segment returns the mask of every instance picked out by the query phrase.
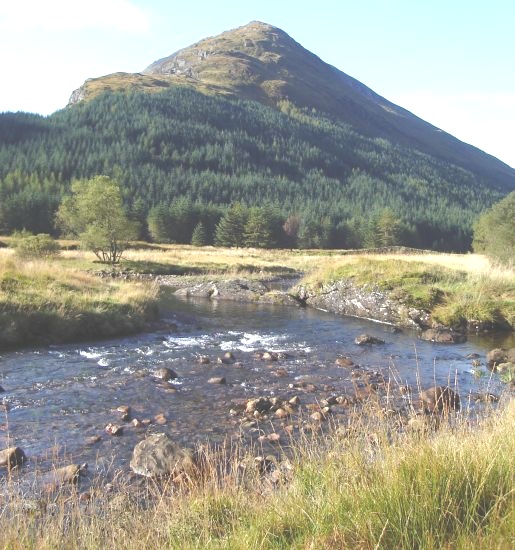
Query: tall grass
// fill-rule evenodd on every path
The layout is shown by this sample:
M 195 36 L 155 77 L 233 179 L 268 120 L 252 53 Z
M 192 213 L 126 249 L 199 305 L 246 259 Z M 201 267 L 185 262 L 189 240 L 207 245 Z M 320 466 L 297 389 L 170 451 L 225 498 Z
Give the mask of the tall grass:
M 4 348 L 50 342 L 54 343 L 110 336 L 132 332 L 143 327 L 145 323 L 157 315 L 157 288 L 146 285 L 116 281 L 103 281 L 87 273 L 73 269 L 64 269 L 61 264 L 53 261 L 22 261 L 4 252 L 0 256 L 0 348 Z
M 17 496 L 0 515 L 0 542 L 8 548 L 199 548 L 214 549 L 358 548 L 369 549 L 512 548 L 515 525 L 513 461 L 515 454 L 515 404 L 514 400 L 475 424 L 461 418 L 429 435 L 395 430 L 383 422 L 363 418 L 350 432 L 332 434 L 320 439 L 305 439 L 294 444 L 294 453 L 283 476 L 261 475 L 254 470 L 242 474 L 241 456 L 233 455 L 233 462 L 227 467 L 220 467 L 220 460 L 226 461 L 231 457 L 207 454 L 206 473 L 200 480 L 181 488 L 168 483 L 150 485 L 146 502 L 131 498 L 127 491 L 109 493 L 100 488 L 86 504 L 75 494 L 64 493 L 29 513 L 22 513 L 23 505 Z

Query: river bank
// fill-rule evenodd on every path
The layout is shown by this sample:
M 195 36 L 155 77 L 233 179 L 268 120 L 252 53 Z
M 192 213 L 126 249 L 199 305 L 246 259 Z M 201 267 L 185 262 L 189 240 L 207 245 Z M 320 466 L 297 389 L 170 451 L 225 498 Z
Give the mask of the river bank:
M 20 495 L 12 482 L 1 498 L 4 512 L 0 518 L 0 541 L 4 547 L 31 548 L 188 548 L 401 548 L 511 548 L 514 523 L 512 460 L 515 444 L 512 432 L 515 411 L 512 401 L 474 420 L 466 418 L 440 423 L 437 431 L 429 423 L 428 430 L 399 430 L 395 417 L 388 417 L 369 407 L 346 429 L 313 438 L 308 436 L 293 446 L 292 453 L 281 460 L 248 452 L 237 446 L 202 451 L 202 471 L 169 480 L 149 483 L 139 499 L 119 481 L 109 485 L 92 483 L 87 492 L 78 491 L 72 482 L 38 500 Z
M 14 260 L 10 251 L 2 250 L 0 277 L 0 348 L 84 340 L 128 334 L 145 329 L 158 318 L 157 286 L 174 287 L 182 297 L 191 297 L 313 307 L 339 314 L 361 317 L 403 328 L 432 329 L 427 333 L 427 339 L 442 338 L 452 341 L 467 333 L 481 332 L 512 331 L 515 323 L 515 277 L 513 270 L 496 268 L 482 256 L 383 251 L 371 253 L 344 251 L 294 251 L 221 249 L 165 245 L 127 251 L 126 260 L 114 268 L 99 267 L 86 252 L 66 250 L 53 262 L 21 262 Z

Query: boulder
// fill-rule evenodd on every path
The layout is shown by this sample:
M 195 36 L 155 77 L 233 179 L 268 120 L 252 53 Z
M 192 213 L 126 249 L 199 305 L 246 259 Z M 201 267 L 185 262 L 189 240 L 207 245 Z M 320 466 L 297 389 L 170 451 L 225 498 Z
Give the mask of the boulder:
M 226 378 L 224 377 L 213 377 L 208 380 L 209 385 L 210 384 L 226 384 Z
M 157 478 L 167 476 L 177 476 L 184 473 L 189 476 L 195 474 L 197 470 L 197 466 L 193 450 L 189 449 L 181 448 L 165 433 L 151 435 L 136 445 L 134 449 L 132 458 L 130 462 L 130 467 L 136 474 L 148 477 Z
M 502 348 L 497 348 L 489 351 L 486 358 L 487 360 L 487 367 L 491 370 L 497 370 L 500 365 L 508 363 L 515 363 L 515 348 L 506 349 Z
M 466 342 L 466 337 L 464 334 L 447 329 L 428 329 L 420 333 L 420 339 L 427 341 L 438 343 L 453 344 Z
M 385 344 L 384 340 L 381 339 L 368 334 L 363 334 L 358 336 L 355 340 L 355 344 L 359 345 L 380 344 Z
M 0 451 L 0 467 L 5 466 L 9 468 L 21 465 L 26 459 L 25 453 L 21 448 L 17 447 L 10 447 Z
M 431 413 L 440 412 L 449 412 L 450 410 L 459 411 L 460 409 L 460 399 L 458 394 L 448 387 L 436 386 L 421 392 L 420 396 L 420 400 L 425 412 Z
M 69 484 L 77 484 L 78 481 L 81 475 L 84 475 L 87 470 L 87 464 L 72 464 L 58 468 L 50 472 L 43 477 L 43 483 L 46 490 L 51 491 L 59 489 L 61 486 Z
M 161 379 L 165 381 L 168 381 L 174 379 L 178 377 L 177 373 L 171 369 L 167 367 L 163 367 L 154 371 L 154 376 Z

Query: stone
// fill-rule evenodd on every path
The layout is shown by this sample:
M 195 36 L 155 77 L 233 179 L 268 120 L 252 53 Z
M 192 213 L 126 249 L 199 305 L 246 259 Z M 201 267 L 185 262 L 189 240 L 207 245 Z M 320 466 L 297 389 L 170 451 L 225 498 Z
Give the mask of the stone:
M 300 404 L 300 400 L 299 396 L 295 395 L 297 396 L 293 396 L 288 402 L 289 404 L 293 406 L 297 406 Z
M 0 393 L 6 392 L 5 391 L 5 390 L 1 385 L 0 387 Z
M 13 446 L 0 451 L 0 467 L 4 467 L 11 468 L 22 465 L 26 460 L 26 456 L 23 450 L 18 447 Z
M 362 334 L 355 338 L 355 344 L 360 345 L 383 344 L 386 342 L 385 341 L 377 337 L 367 334 Z
M 208 380 L 209 385 L 210 384 L 222 384 L 222 385 L 227 383 L 225 377 L 213 377 Z
M 108 435 L 115 436 L 121 436 L 123 432 L 123 427 L 112 423 L 110 423 L 105 427 L 105 431 Z
M 319 411 L 316 411 L 310 415 L 310 418 L 315 421 L 320 422 L 326 419 L 323 413 Z
M 197 360 L 197 363 L 205 365 L 210 363 L 210 361 L 209 357 L 205 356 L 199 356 Z
M 130 464 L 131 469 L 138 475 L 155 478 L 167 476 L 175 477 L 181 474 L 185 474 L 190 477 L 196 474 L 198 470 L 194 453 L 192 449 L 182 448 L 175 443 L 170 436 L 164 433 L 152 434 L 135 446 Z
M 139 419 L 135 418 L 134 418 L 131 423 L 133 427 L 138 428 L 142 427 L 143 425 L 143 424 Z
M 429 329 L 425 330 L 420 333 L 420 339 L 423 340 L 438 343 L 451 344 L 462 343 L 466 341 L 466 335 L 459 332 L 454 331 L 450 329 L 445 329 L 437 328 L 435 329 Z
M 164 413 L 160 413 L 154 416 L 154 420 L 157 424 L 161 425 L 165 425 L 166 424 L 168 420 Z
M 338 357 L 335 361 L 335 365 L 345 368 L 353 367 L 354 363 L 350 358 L 344 357 Z
M 262 355 L 262 360 L 269 361 L 276 361 L 278 360 L 278 356 L 277 353 L 271 352 L 264 352 Z
M 281 418 L 286 418 L 289 414 L 284 408 L 278 408 L 275 412 L 275 416 L 278 418 L 283 419 Z
M 509 363 L 515 363 L 515 348 L 506 349 L 502 348 L 497 348 L 488 352 L 487 357 L 486 355 L 487 367 L 491 370 L 497 370 L 497 366 L 502 364 Z
M 43 482 L 45 490 L 50 491 L 56 490 L 65 485 L 70 484 L 74 485 L 78 483 L 80 476 L 85 474 L 87 470 L 87 464 L 72 464 L 58 468 L 46 474 L 43 478 Z
M 460 399 L 458 394 L 448 387 L 436 386 L 424 391 L 420 393 L 420 400 L 424 408 L 424 411 L 429 413 L 442 412 L 449 412 L 450 410 L 459 411 L 460 409 Z
M 178 378 L 178 376 L 176 372 L 171 369 L 167 367 L 163 367 L 154 371 L 154 376 L 162 380 L 167 381 Z
M 95 435 L 88 437 L 85 441 L 85 445 L 90 446 L 94 445 L 99 442 L 100 442 L 102 438 L 101 437 L 97 435 Z

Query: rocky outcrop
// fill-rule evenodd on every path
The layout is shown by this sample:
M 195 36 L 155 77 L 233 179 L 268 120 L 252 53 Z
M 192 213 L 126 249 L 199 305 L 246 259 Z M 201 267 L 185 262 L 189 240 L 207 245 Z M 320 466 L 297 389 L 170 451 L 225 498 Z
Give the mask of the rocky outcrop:
M 175 293 L 176 296 L 188 298 L 203 298 L 244 302 L 254 302 L 283 305 L 299 305 L 300 301 L 293 296 L 285 292 L 271 290 L 264 282 L 256 280 L 244 280 L 238 279 L 236 280 L 203 282 L 183 288 L 178 289 Z
M 303 286 L 297 287 L 295 293 L 302 302 L 309 306 L 339 314 L 360 317 L 398 326 L 417 328 L 427 328 L 431 325 L 430 314 L 426 311 L 408 306 L 389 297 L 388 293 L 371 286 L 358 287 L 349 279 L 326 284 L 316 289 Z
M 367 334 L 362 334 L 355 338 L 355 344 L 360 346 L 376 344 L 383 344 L 386 342 L 385 341 L 377 337 Z
M 164 433 L 160 433 L 151 435 L 139 443 L 135 446 L 130 464 L 131 469 L 137 474 L 149 477 L 157 478 L 167 476 L 171 476 L 175 477 L 184 474 L 191 477 L 197 470 L 197 466 L 193 450 L 189 449 L 181 448 L 173 441 L 171 437 Z

